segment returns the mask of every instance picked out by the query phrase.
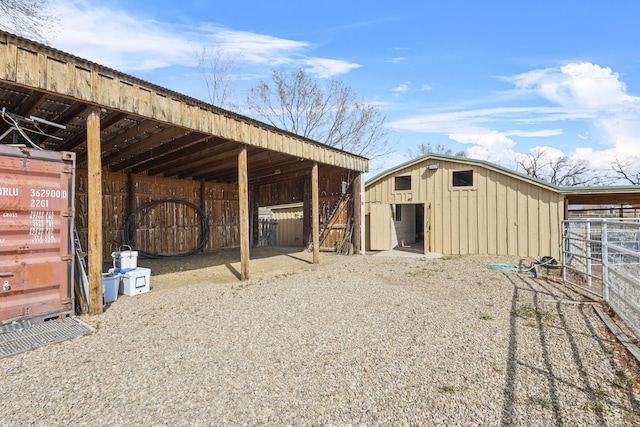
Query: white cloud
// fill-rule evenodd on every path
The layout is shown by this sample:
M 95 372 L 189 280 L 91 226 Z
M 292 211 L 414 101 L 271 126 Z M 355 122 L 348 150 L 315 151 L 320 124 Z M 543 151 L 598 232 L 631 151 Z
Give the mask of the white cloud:
M 388 126 L 395 129 L 429 133 L 440 133 L 444 134 L 455 133 L 484 133 L 492 131 L 491 126 L 502 124 L 534 124 L 560 120 L 567 120 L 592 117 L 591 115 L 578 110 L 553 107 L 497 107 L 427 114 L 389 122 Z M 557 134 L 562 130 L 544 131 L 537 130 L 528 132 L 547 132 L 548 136 Z M 523 133 L 527 131 L 511 131 Z
M 421 88 L 422 91 L 428 91 L 432 90 L 432 89 L 431 85 L 427 84 L 423 84 Z
M 306 67 L 315 75 L 325 77 L 347 73 L 361 65 L 340 60 L 307 56 L 311 47 L 310 42 L 291 40 L 243 31 L 234 31 L 216 25 L 204 23 L 196 27 L 160 22 L 144 17 L 131 15 L 125 10 L 85 0 L 61 0 L 57 6 L 62 20 L 59 34 L 54 41 L 55 47 L 112 68 L 123 71 L 148 71 L 171 66 L 193 67 L 197 65 L 197 56 L 194 52 L 200 43 L 215 43 L 224 52 L 241 59 L 244 63 L 269 69 L 288 66 L 293 68 Z
M 343 61 L 330 59 L 316 58 L 310 58 L 303 61 L 303 62 L 309 69 L 311 73 L 321 78 L 327 78 L 329 77 L 348 73 L 352 70 L 360 67 L 360 65 Z
M 512 148 L 517 144 L 504 134 L 494 131 L 493 132 L 475 133 L 449 134 L 449 138 L 460 143 L 473 145 L 468 150 L 470 157 L 486 160 L 499 163 L 507 163 L 513 160 L 515 154 Z
M 551 68 L 532 71 L 518 75 L 510 79 L 517 88 L 525 90 L 533 90 L 549 100 L 566 107 L 591 108 L 614 106 L 619 106 L 626 102 L 638 102 L 639 98 L 626 95 L 626 85 L 619 80 L 619 74 L 614 72 L 608 67 L 602 68 L 598 64 L 586 63 L 571 63 L 558 68 Z
M 84 1 L 63 2 L 57 6 L 61 20 L 60 30 L 54 41 L 56 47 L 87 59 L 121 70 L 145 70 L 165 67 L 177 63 L 195 65 L 195 59 L 189 41 L 182 37 L 176 37 L 172 30 L 176 27 L 149 20 L 142 20 L 132 16 L 123 11 L 96 4 L 90 4 Z
M 625 83 L 620 80 L 620 75 L 609 68 L 586 62 L 588 63 L 572 63 L 560 67 L 533 71 L 515 76 L 512 80 L 519 89 L 535 92 L 548 100 L 563 106 L 581 110 L 591 115 L 593 127 L 600 130 L 602 137 L 601 143 L 609 147 L 599 150 L 589 147 L 578 147 L 573 155 L 587 161 L 593 167 L 608 169 L 613 161 L 617 158 L 640 156 L 640 97 L 628 95 Z M 588 134 L 577 136 L 584 140 L 588 138 Z
M 412 83 L 410 82 L 406 82 L 399 84 L 395 89 L 394 87 L 393 91 L 399 94 L 400 93 L 404 93 L 408 91 L 409 89 L 409 85 Z
M 568 64 L 558 67 L 534 70 L 504 79 L 513 84 L 517 90 L 509 94 L 512 98 L 501 97 L 500 103 L 517 101 L 521 106 L 523 99 L 531 103 L 531 95 L 538 96 L 537 104 L 548 104 L 516 107 L 503 106 L 432 113 L 389 122 L 390 128 L 448 135 L 452 140 L 471 145 L 468 151 L 470 156 L 485 159 L 505 159 L 516 154 L 517 141 L 511 138 L 535 138 L 555 137 L 566 134 L 565 127 L 569 123 L 579 123 L 596 131 L 596 137 L 587 133 L 579 133 L 571 143 L 586 139 L 600 146 L 586 148 L 578 147 L 565 154 L 571 159 L 585 159 L 591 167 L 601 169 L 604 174 L 610 171 L 610 164 L 617 158 L 640 158 L 640 97 L 628 95 L 626 85 L 612 69 L 587 62 Z M 551 123 L 555 124 L 552 129 L 547 126 Z
M 561 129 L 547 129 L 543 130 L 533 131 L 510 130 L 503 133 L 508 136 L 531 137 L 546 137 L 562 135 L 564 131 Z
M 403 62 L 408 58 L 404 57 L 397 57 L 390 59 L 385 62 L 394 63 L 398 63 Z

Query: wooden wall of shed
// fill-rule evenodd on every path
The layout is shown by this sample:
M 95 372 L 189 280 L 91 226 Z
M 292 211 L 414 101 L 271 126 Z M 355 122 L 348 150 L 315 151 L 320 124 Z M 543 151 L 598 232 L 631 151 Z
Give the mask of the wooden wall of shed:
M 102 171 L 103 191 L 103 260 L 109 261 L 111 252 L 117 251 L 124 242 L 124 227 L 131 212 L 151 202 L 166 199 L 176 199 L 190 203 L 205 211 L 209 224 L 209 240 L 204 248 L 204 252 L 229 247 L 239 246 L 238 189 L 234 184 L 203 183 L 196 181 L 123 174 Z M 186 205 L 178 203 L 174 205 L 160 204 L 151 212 L 145 215 L 140 214 L 135 217 L 135 226 L 131 233 L 134 243 L 134 248 L 151 253 L 173 254 L 190 252 L 198 246 L 202 237 L 202 225 L 201 218 L 194 209 Z M 87 235 L 87 206 L 89 202 L 87 191 L 87 171 L 79 168 L 76 172 L 76 205 L 75 220 L 82 246 L 86 249 Z
M 337 204 L 342 194 L 342 182 L 351 182 L 354 177 L 354 171 L 343 170 L 321 166 L 319 169 L 319 180 L 318 184 L 319 198 L 319 218 L 321 226 L 327 219 L 333 209 Z M 352 203 L 349 203 L 344 212 L 336 216 L 332 222 L 335 226 L 328 233 L 321 245 L 321 250 L 334 250 L 336 241 L 342 241 L 346 223 L 347 215 L 353 215 L 353 208 Z M 304 245 L 308 245 L 312 241 L 311 230 L 311 189 L 310 182 L 307 182 L 305 188 L 305 197 L 303 209 L 303 229 Z
M 431 239 L 430 244 L 432 251 L 445 254 L 488 254 L 533 257 L 548 255 L 555 256 L 560 242 L 560 222 L 563 218 L 563 196 L 557 192 L 528 180 L 477 164 L 439 160 L 427 160 L 397 171 L 366 187 L 365 215 L 375 213 L 374 205 L 431 203 Z M 452 187 L 452 172 L 474 170 L 474 185 L 470 187 Z M 411 176 L 411 189 L 398 191 L 393 188 L 396 176 Z M 384 228 L 371 217 L 368 233 L 375 233 Z M 428 163 L 438 163 L 438 169 L 427 169 Z
M 295 179 L 259 186 L 259 192 L 260 206 L 274 206 L 299 202 L 303 202 L 303 245 L 307 245 L 311 238 L 311 191 L 309 174 Z M 352 171 L 324 166 L 320 166 L 318 187 L 319 191 L 319 202 L 320 222 L 322 223 L 338 201 L 342 193 L 342 181 L 350 182 L 356 176 Z M 342 228 L 338 227 L 327 237 L 321 246 L 326 249 L 334 248 L 335 242 L 344 238 L 344 227 L 348 215 L 344 213 L 333 221 L 338 225 L 342 224 Z M 352 213 L 352 203 L 347 210 Z
M 282 181 L 270 184 L 263 185 L 258 187 L 258 191 L 259 207 L 270 206 L 284 205 L 303 201 L 304 191 L 304 176 L 301 176 L 294 179 Z

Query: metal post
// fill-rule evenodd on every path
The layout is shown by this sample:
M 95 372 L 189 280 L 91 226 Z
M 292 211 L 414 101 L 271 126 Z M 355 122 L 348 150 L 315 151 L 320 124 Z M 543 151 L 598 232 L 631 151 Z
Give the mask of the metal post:
M 602 276 L 603 298 L 608 304 L 609 301 L 609 276 L 608 243 L 608 239 L 607 235 L 608 231 L 607 222 L 605 219 L 602 223 L 602 235 L 601 239 L 602 251 Z
M 569 227 L 567 221 L 561 221 L 561 227 L 563 232 L 562 235 L 562 246 L 563 250 L 562 257 L 562 262 L 563 266 L 562 271 L 562 278 L 564 282 L 567 282 L 566 272 L 567 268 L 567 254 L 569 249 L 568 238 L 569 233 L 568 232 Z
M 586 263 L 587 285 L 590 289 L 592 286 L 592 275 L 591 252 L 591 222 L 587 220 L 585 231 L 585 239 Z

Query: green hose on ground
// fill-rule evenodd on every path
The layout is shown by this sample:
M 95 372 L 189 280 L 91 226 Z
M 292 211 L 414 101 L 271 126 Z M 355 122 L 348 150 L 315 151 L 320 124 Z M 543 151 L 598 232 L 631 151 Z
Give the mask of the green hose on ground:
M 549 264 L 558 264 L 556 259 L 560 252 L 563 245 L 560 245 L 556 254 L 556 257 L 546 256 L 539 261 L 536 259 L 534 263 L 530 267 L 526 267 L 518 264 L 488 264 L 487 266 L 489 269 L 501 271 L 510 271 L 519 273 L 523 273 L 528 272 L 539 266 L 543 266 Z
M 515 272 L 522 273 L 530 271 L 535 268 L 536 264 L 530 267 L 526 267 L 516 264 L 488 264 L 487 266 L 489 269 L 501 271 L 511 271 Z

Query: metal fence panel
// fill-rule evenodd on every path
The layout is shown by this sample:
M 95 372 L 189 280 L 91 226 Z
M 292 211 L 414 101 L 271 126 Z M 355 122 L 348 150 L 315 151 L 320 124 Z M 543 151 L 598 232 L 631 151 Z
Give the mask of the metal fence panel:
M 602 220 L 573 220 L 571 221 L 563 221 L 563 279 L 567 282 L 602 297 L 603 293 L 602 260 Z
M 602 297 L 607 303 L 626 323 L 636 335 L 640 335 L 640 220 L 593 219 L 591 220 L 579 220 L 563 221 L 563 277 L 565 281 Z

